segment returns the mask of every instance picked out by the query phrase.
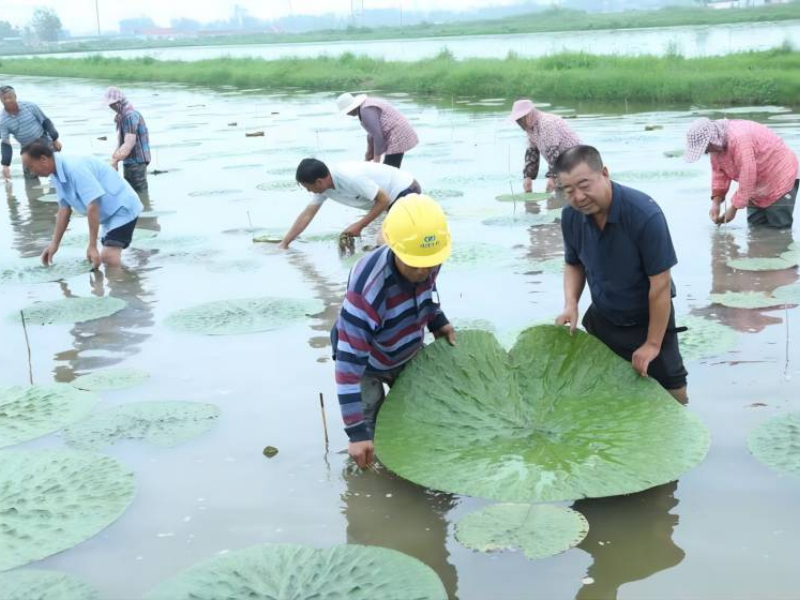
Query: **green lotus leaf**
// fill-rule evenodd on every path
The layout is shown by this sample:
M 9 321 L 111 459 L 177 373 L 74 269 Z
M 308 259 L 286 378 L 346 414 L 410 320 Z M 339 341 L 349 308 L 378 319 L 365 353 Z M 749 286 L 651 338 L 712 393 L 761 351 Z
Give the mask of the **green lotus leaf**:
M 507 202 L 530 202 L 535 203 L 545 201 L 551 197 L 551 193 L 539 192 L 530 192 L 532 193 L 521 192 L 523 193 L 503 194 L 496 196 L 496 201 Z
M 292 166 L 285 167 L 278 167 L 265 170 L 267 174 L 280 176 L 289 175 L 293 176 L 296 172 L 296 167 Z
M 264 243 L 277 244 L 283 242 L 283 235 L 267 234 L 265 235 L 254 236 L 252 239 L 253 242 L 258 243 Z
M 514 504 L 498 504 L 470 514 L 456 524 L 456 537 L 461 544 L 468 548 L 483 552 L 519 549 L 530 559 L 546 558 L 566 551 L 578 545 L 588 533 L 589 525 L 583 515 L 569 508 L 546 505 Z
M 514 214 L 488 218 L 483 221 L 483 225 L 496 226 L 512 226 L 516 225 L 531 226 L 538 226 L 551 224 L 560 219 L 561 210 L 549 210 L 538 213 L 529 213 L 521 211 Z
M 23 309 L 25 319 L 28 324 L 44 325 L 57 324 L 70 324 L 93 320 L 110 316 L 126 307 L 126 302 L 118 298 L 108 297 L 87 297 L 85 298 L 67 298 L 51 301 L 37 302 Z
M 149 373 L 138 369 L 112 369 L 98 371 L 81 376 L 72 381 L 71 385 L 78 389 L 90 391 L 99 391 L 123 389 L 137 385 L 149 378 Z
M 194 402 L 166 401 L 142 402 L 123 404 L 99 413 L 95 413 L 88 418 L 72 425 L 64 430 L 64 435 L 67 445 L 82 450 L 100 450 L 120 439 L 139 440 L 161 447 L 171 447 L 192 440 L 211 428 L 214 421 L 219 417 L 219 409 L 216 405 Z
M 671 481 L 703 460 L 710 440 L 705 426 L 651 379 L 643 378 L 597 339 L 580 331 L 571 336 L 565 327 L 542 325 L 526 329 L 508 354 L 491 334 L 477 331 L 462 331 L 454 348 L 440 340 L 424 348 L 402 372 L 380 412 L 375 438 L 376 452 L 382 462 L 401 477 L 438 490 L 511 502 L 558 501 L 632 493 Z
M 342 232 L 340 231 L 338 232 L 333 232 L 314 234 L 306 236 L 302 236 L 300 239 L 307 242 L 338 242 Z
M 428 195 L 432 198 L 437 201 L 448 199 L 463 197 L 465 192 L 459 190 L 439 188 L 435 188 L 433 189 L 424 191 L 424 193 Z
M 793 260 L 788 260 L 782 257 L 748 257 L 729 260 L 727 264 L 730 268 L 747 271 L 768 271 L 788 269 L 797 266 L 797 261 Z
M 298 191 L 301 189 L 298 183 L 293 180 L 281 180 L 277 181 L 274 181 L 262 183 L 256 186 L 257 189 L 263 191 Z
M 242 190 L 234 189 L 213 189 L 211 190 L 203 190 L 191 192 L 188 195 L 192 197 L 214 197 L 228 195 L 237 194 L 242 192 Z
M 697 177 L 703 172 L 690 170 L 642 170 L 638 171 L 627 171 L 615 173 L 613 179 L 620 182 L 635 181 L 677 180 Z
M 710 299 L 712 304 L 720 304 L 731 308 L 756 309 L 775 307 L 782 305 L 782 302 L 762 292 L 753 291 L 737 292 L 728 291 L 721 294 L 711 294 Z
M 61 247 L 85 247 L 88 245 L 89 239 L 88 233 L 68 232 L 64 237 L 61 243 Z M 150 239 L 157 237 L 158 232 L 151 230 L 140 228 L 135 228 L 133 236 L 133 243 L 137 242 L 141 240 Z M 85 259 L 84 258 L 84 263 L 88 264 Z
M 92 269 L 91 265 L 84 257 L 63 258 L 58 256 L 55 262 L 48 266 L 44 266 L 39 257 L 24 258 L 14 263 L 0 268 L 0 283 L 28 284 L 49 282 L 69 279 L 76 276 L 89 274 Z
M 131 502 L 134 495 L 134 475 L 115 459 L 94 453 L 62 450 L 44 450 L 40 451 L 0 451 L 0 572 L 24 565 L 70 548 L 95 535 L 117 519 Z
M 499 182 L 505 182 L 509 179 L 508 175 L 495 173 L 473 173 L 471 174 L 453 175 L 442 178 L 440 182 L 451 185 L 459 185 L 490 184 L 496 184 Z
M 664 156 L 668 158 L 676 158 L 681 157 L 684 155 L 685 151 L 684 149 L 676 149 L 674 150 L 670 150 L 662 152 Z
M 736 331 L 713 320 L 695 316 L 688 315 L 678 318 L 678 325 L 688 327 L 687 331 L 679 334 L 679 344 L 682 357 L 686 360 L 696 360 L 725 354 L 735 346 L 738 338 Z
M 40 570 L 18 570 L 12 572 L 0 573 L 0 587 L 2 600 L 96 600 L 99 596 L 96 590 L 87 584 L 76 580 L 64 573 Z
M 564 256 L 554 257 L 554 258 L 534 260 L 526 263 L 526 270 L 535 273 L 560 274 L 564 271 L 565 261 Z
M 800 412 L 795 411 L 773 417 L 752 430 L 748 437 L 748 445 L 751 452 L 759 461 L 780 473 L 800 477 Z
M 172 579 L 163 582 L 145 596 L 146 600 L 219 600 L 223 598 L 243 598 L 301 600 L 443 600 L 448 596 L 436 573 L 417 559 L 393 550 L 374 546 L 342 545 L 326 549 L 318 549 L 292 544 L 264 544 L 229 553 L 191 567 Z
M 55 384 L 44 386 L 17 387 L 0 388 L 0 447 L 10 446 L 46 435 L 83 418 L 99 399 L 96 395 L 63 384 Z
M 791 304 L 800 304 L 800 283 L 792 284 L 783 286 L 776 288 L 771 295 L 782 304 L 784 303 Z
M 491 244 L 474 242 L 463 242 L 461 243 L 453 244 L 451 255 L 447 261 L 447 268 L 472 268 L 477 265 L 486 264 L 490 264 L 495 267 L 499 266 L 503 263 L 511 263 L 510 258 L 511 251 L 507 248 L 503 246 Z
M 211 335 L 226 335 L 251 333 L 275 329 L 305 319 L 308 315 L 320 312 L 324 307 L 316 300 L 303 300 L 288 298 L 263 297 L 243 299 L 227 300 L 205 303 L 173 313 L 165 320 L 168 325 L 181 331 Z

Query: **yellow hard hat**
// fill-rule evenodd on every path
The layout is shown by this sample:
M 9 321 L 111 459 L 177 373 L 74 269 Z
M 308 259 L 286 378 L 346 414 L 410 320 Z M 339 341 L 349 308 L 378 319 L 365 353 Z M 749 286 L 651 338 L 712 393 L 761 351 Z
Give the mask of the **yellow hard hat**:
M 425 268 L 440 265 L 451 255 L 451 238 L 445 214 L 437 203 L 427 195 L 410 194 L 395 201 L 382 224 L 382 231 L 384 239 L 390 248 L 401 261 L 410 267 Z

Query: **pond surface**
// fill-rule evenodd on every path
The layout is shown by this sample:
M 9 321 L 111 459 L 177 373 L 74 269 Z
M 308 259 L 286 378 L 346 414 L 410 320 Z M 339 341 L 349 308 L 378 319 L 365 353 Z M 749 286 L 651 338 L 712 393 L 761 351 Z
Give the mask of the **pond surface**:
M 363 133 L 355 121 L 335 114 L 332 95 L 253 94 L 158 85 L 125 88 L 149 123 L 155 168 L 168 172 L 150 177 L 149 215 L 139 225 L 159 234 L 124 254 L 126 270 L 105 276 L 80 274 L 57 283 L 3 284 L 0 300 L 0 383 L 19 386 L 29 382 L 25 339 L 19 321 L 8 318 L 33 301 L 106 294 L 129 303 L 116 315 L 75 325 L 28 326 L 35 383 L 63 382 L 100 368 L 143 368 L 151 377 L 136 387 L 103 393 L 96 411 L 127 401 L 170 400 L 210 402 L 219 405 L 222 415 L 209 433 L 171 450 L 128 441 L 106 449 L 136 473 L 137 496 L 121 518 L 94 538 L 33 566 L 71 573 L 98 588 L 103 599 L 136 598 L 179 570 L 218 554 L 268 541 L 325 546 L 346 542 L 381 545 L 405 552 L 435 568 L 453 598 L 463 599 L 797 599 L 800 482 L 778 476 L 749 455 L 746 434 L 770 416 L 798 408 L 800 401 L 800 314 L 795 307 L 766 310 L 728 309 L 710 304 L 709 294 L 729 290 L 769 290 L 798 280 L 797 268 L 765 273 L 732 270 L 725 261 L 743 256 L 778 256 L 799 231 L 753 236 L 741 216 L 722 230 L 707 222 L 710 171 L 706 159 L 690 166 L 663 153 L 681 148 L 684 129 L 696 116 L 720 114 L 691 108 L 625 114 L 591 107 L 557 106 L 584 141 L 598 145 L 613 176 L 653 195 L 667 216 L 680 261 L 674 271 L 677 315 L 703 315 L 737 330 L 735 349 L 712 358 L 688 361 L 690 407 L 709 427 L 713 442 L 707 459 L 677 482 L 634 495 L 573 503 L 590 522 L 590 534 L 579 547 L 547 560 L 529 561 L 519 552 L 480 554 L 463 548 L 454 538 L 454 522 L 489 502 L 433 492 L 396 478 L 387 471 L 352 473 L 336 400 L 328 333 L 339 307 L 349 268 L 335 250 L 335 234 L 357 218 L 358 212 L 328 202 L 290 253 L 251 241 L 251 235 L 285 230 L 306 204 L 307 195 L 291 183 L 294 165 L 309 153 L 330 161 L 363 156 Z M 560 272 L 535 265 L 561 255 L 560 224 L 513 216 L 559 208 L 552 201 L 541 207 L 494 201 L 498 194 L 519 192 L 525 138 L 504 116 L 510 102 L 441 108 L 396 95 L 393 100 L 414 123 L 422 143 L 403 163 L 427 189 L 440 189 L 456 246 L 471 249 L 441 271 L 439 290 L 444 310 L 453 321 L 489 321 L 501 337 L 558 315 L 563 303 Z M 38 102 L 60 130 L 65 152 L 109 157 L 113 148 L 113 115 L 100 103 L 105 85 L 89 81 L 7 77 L 22 98 Z M 287 328 L 245 335 L 203 336 L 168 328 L 163 322 L 170 313 L 201 303 L 257 296 L 316 299 L 325 310 Z M 50 238 L 56 204 L 38 200 L 48 189 L 25 189 L 15 147 L 14 182 L 0 216 L 0 263 L 37 255 Z M 798 114 L 785 107 L 729 110 L 728 115 L 766 122 L 799 151 Z M 61 448 L 64 440 L 52 434 L 19 448 Z M 330 440 L 326 450 L 318 394 L 324 393 Z M 65 239 L 85 233 L 85 220 L 75 218 Z M 84 250 L 62 245 L 57 262 Z M 268 444 L 280 450 L 272 459 L 261 454 Z M 644 131 L 652 123 L 664 129 Z
M 191 61 L 223 57 L 252 57 L 276 59 L 294 56 L 311 57 L 322 55 L 337 56 L 347 52 L 384 59 L 414 61 L 434 56 L 446 47 L 458 58 L 505 58 L 511 50 L 523 57 L 537 57 L 563 52 L 589 52 L 595 54 L 627 55 L 679 53 L 687 57 L 723 55 L 738 52 L 770 49 L 800 38 L 800 21 L 778 22 L 613 30 L 552 32 L 521 34 L 463 36 L 383 40 L 247 45 L 205 46 L 174 48 L 159 48 L 45 55 L 57 57 L 87 56 L 93 54 L 126 58 L 148 56 L 161 60 L 178 60 Z

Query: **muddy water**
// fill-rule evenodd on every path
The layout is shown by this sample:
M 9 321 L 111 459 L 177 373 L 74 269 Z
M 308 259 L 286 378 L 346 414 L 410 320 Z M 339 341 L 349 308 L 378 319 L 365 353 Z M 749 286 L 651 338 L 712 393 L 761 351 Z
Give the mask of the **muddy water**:
M 766 274 L 735 272 L 724 265 L 728 257 L 777 255 L 793 239 L 790 231 L 765 239 L 749 235 L 742 216 L 722 231 L 707 222 L 709 168 L 705 161 L 691 166 L 662 153 L 680 148 L 683 130 L 703 110 L 680 109 L 622 114 L 595 107 L 550 107 L 576 117 L 570 122 L 585 141 L 599 146 L 614 177 L 654 195 L 667 215 L 681 263 L 674 269 L 677 314 L 705 314 L 738 330 L 736 349 L 711 359 L 689 362 L 691 407 L 709 425 L 714 443 L 705 462 L 676 482 L 636 495 L 575 503 L 590 521 L 591 533 L 578 549 L 535 563 L 514 552 L 482 555 L 462 548 L 453 537 L 453 523 L 485 501 L 431 492 L 382 472 L 351 474 L 346 462 L 346 439 L 340 428 L 327 336 L 348 274 L 330 242 L 298 242 L 288 254 L 250 241 L 249 227 L 284 230 L 306 203 L 305 193 L 290 184 L 295 163 L 309 153 L 331 161 L 362 157 L 364 141 L 356 122 L 334 115 L 331 95 L 264 94 L 141 86 L 125 90 L 150 123 L 155 168 L 169 172 L 151 177 L 148 207 L 156 215 L 141 220 L 141 228 L 159 230 L 160 250 L 128 250 L 124 273 L 75 277 L 59 283 L 3 286 L 0 313 L 9 316 L 32 301 L 96 294 L 124 298 L 129 306 L 116 316 L 71 326 L 29 327 L 35 382 L 66 381 L 100 367 L 137 367 L 151 372 L 149 381 L 132 389 L 103 393 L 101 407 L 137 400 L 192 400 L 218 403 L 223 415 L 210 433 L 170 451 L 124 442 L 107 450 L 137 473 L 137 499 L 118 521 L 91 540 L 34 566 L 73 573 L 97 587 L 105 599 L 135 598 L 178 570 L 220 553 L 262 542 L 291 542 L 323 546 L 346 542 L 382 545 L 410 553 L 436 569 L 452 596 L 465 600 L 553 598 L 797 598 L 800 580 L 796 566 L 800 528 L 796 513 L 800 482 L 780 478 L 749 456 L 745 434 L 766 417 L 798 407 L 798 314 L 797 310 L 746 311 L 709 306 L 709 294 L 726 289 L 769 289 L 798 280 L 796 269 Z M 519 190 L 524 137 L 504 120 L 505 102 L 460 103 L 455 110 L 393 97 L 417 127 L 422 143 L 404 165 L 428 189 L 457 190 L 464 196 L 441 200 L 450 218 L 455 247 L 485 243 L 476 260 L 454 261 L 442 270 L 439 289 L 444 308 L 452 320 L 487 319 L 506 337 L 525 325 L 556 317 L 562 304 L 560 274 L 532 270 L 531 262 L 561 255 L 559 224 L 530 227 L 521 219 L 526 207 L 494 201 L 494 195 Z M 200 302 L 262 295 L 319 298 L 326 310 L 304 323 L 277 331 L 236 336 L 206 337 L 175 332 L 162 325 L 168 313 Z M 14 78 L 20 97 L 37 101 L 61 130 L 65 153 L 110 155 L 113 144 L 111 112 L 101 105 L 102 84 L 50 79 Z M 0 221 L 0 260 L 38 254 L 50 234 L 55 206 L 38 199 L 44 190 L 26 189 L 18 169 Z M 29 376 L 21 324 L 0 318 L 2 384 L 25 384 Z M 799 115 L 786 108 L 769 107 L 728 113 L 768 123 L 800 151 Z M 306 233 L 335 233 L 358 217 L 356 212 L 329 202 Z M 318 393 L 325 394 L 331 441 L 325 452 Z M 20 447 L 62 447 L 60 437 L 52 435 Z M 83 232 L 86 220 L 75 219 L 67 237 Z M 261 455 L 266 444 L 280 449 L 272 460 Z M 505 216 L 494 226 L 482 221 Z M 653 122 L 664 129 L 644 131 Z M 59 252 L 82 252 L 80 245 Z

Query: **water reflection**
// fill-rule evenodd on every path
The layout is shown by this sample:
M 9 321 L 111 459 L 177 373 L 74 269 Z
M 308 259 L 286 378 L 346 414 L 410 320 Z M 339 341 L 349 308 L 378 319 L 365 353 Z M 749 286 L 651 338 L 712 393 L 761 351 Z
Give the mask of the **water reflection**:
M 112 366 L 139 352 L 140 346 L 150 335 L 149 329 L 154 325 L 151 292 L 145 290 L 142 265 L 135 269 L 125 267 L 107 268 L 104 273 L 98 270 L 92 273 L 92 294 L 99 296 L 106 295 L 124 300 L 127 304 L 123 310 L 111 316 L 75 324 L 70 333 L 73 337 L 73 348 L 55 354 L 55 380 L 59 382 L 69 382 L 82 373 Z M 65 298 L 74 296 L 68 284 L 60 281 L 59 285 Z
M 442 581 L 450 598 L 457 598 L 457 573 L 455 567 L 448 561 L 449 555 L 446 545 L 448 534 L 447 514 L 457 503 L 452 495 L 432 491 L 405 480 L 380 467 L 378 471 L 369 470 L 355 472 L 347 471 L 342 475 L 347 487 L 342 496 L 344 514 L 347 520 L 347 543 L 371 545 L 389 548 L 413 556 L 435 570 Z
M 730 260 L 744 258 L 773 258 L 788 250 L 793 241 L 792 230 L 772 230 L 765 228 L 747 228 L 747 251 L 742 251 L 733 232 L 718 228 L 711 237 L 711 267 L 712 277 L 710 294 L 720 294 L 730 291 L 740 292 L 755 291 L 770 293 L 780 286 L 792 284 L 798 280 L 797 268 L 768 271 L 748 271 L 733 269 L 726 264 Z M 763 310 L 743 309 L 714 305 L 692 311 L 693 314 L 712 318 L 741 332 L 759 332 L 767 326 L 782 323 L 782 317 L 766 314 Z
M 636 494 L 578 501 L 572 507 L 583 514 L 589 522 L 589 533 L 578 547 L 592 556 L 594 562 L 588 569 L 587 576 L 593 579 L 593 583 L 584 584 L 576 596 L 576 600 L 617 600 L 619 588 L 624 584 L 644 579 L 658 572 L 667 570 L 677 565 L 683 560 L 685 553 L 672 539 L 673 532 L 679 521 L 678 515 L 671 512 L 680 502 L 674 497 L 678 482 L 673 482 Z
M 27 212 L 24 208 L 23 201 L 15 194 L 13 185 L 6 185 L 7 204 L 9 212 L 9 219 L 14 235 L 12 247 L 24 257 L 37 256 L 52 237 L 55 220 L 55 215 L 58 209 L 58 203 L 43 202 L 38 199 L 45 194 L 45 190 L 38 180 L 26 180 L 24 189 L 27 202 Z

